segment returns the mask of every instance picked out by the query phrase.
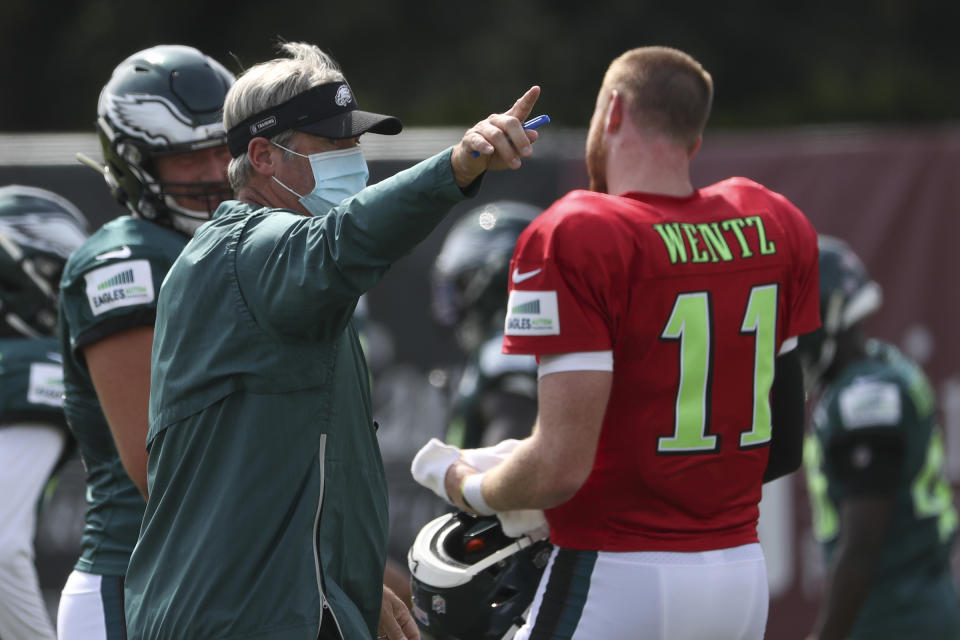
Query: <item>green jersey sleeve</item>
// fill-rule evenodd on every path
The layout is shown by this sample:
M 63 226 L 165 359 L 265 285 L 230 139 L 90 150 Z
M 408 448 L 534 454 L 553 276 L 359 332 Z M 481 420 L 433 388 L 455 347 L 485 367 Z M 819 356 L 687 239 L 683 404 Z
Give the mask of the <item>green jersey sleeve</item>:
M 0 425 L 21 422 L 39 422 L 66 427 L 63 410 L 63 375 L 58 343 L 55 338 L 12 338 L 0 340 Z
M 155 320 L 156 298 L 162 280 L 173 261 L 186 243 L 186 238 L 178 233 L 151 223 L 124 217 L 106 224 L 70 257 L 61 280 L 61 308 L 64 330 L 68 332 L 69 344 L 72 351 L 116 333 L 138 326 L 152 326 Z

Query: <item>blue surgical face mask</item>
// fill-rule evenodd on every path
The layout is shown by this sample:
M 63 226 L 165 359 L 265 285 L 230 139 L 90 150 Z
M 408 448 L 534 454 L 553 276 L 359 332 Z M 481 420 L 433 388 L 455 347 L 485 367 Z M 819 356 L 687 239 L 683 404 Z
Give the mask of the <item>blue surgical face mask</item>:
M 307 158 L 310 162 L 315 184 L 311 192 L 302 196 L 273 176 L 275 181 L 290 192 L 298 197 L 300 202 L 309 213 L 316 216 L 324 215 L 332 208 L 344 200 L 357 194 L 366 186 L 369 175 L 369 171 L 360 147 L 356 146 L 351 148 L 305 155 L 273 143 L 278 147 L 296 156 Z

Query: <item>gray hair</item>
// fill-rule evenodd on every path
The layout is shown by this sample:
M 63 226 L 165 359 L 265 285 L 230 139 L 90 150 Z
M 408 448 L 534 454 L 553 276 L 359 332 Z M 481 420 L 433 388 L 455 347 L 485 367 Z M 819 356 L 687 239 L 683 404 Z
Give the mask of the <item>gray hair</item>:
M 292 42 L 283 44 L 280 49 L 286 56 L 258 64 L 247 70 L 230 89 L 225 98 L 224 109 L 224 127 L 228 130 L 234 125 L 259 112 L 283 103 L 314 86 L 345 79 L 337 63 L 317 46 L 305 43 Z M 236 191 L 245 185 L 253 174 L 253 168 L 249 155 L 245 152 L 231 161 L 228 168 L 228 177 L 231 187 Z M 273 142 L 287 147 L 294 130 L 286 130 L 268 138 Z

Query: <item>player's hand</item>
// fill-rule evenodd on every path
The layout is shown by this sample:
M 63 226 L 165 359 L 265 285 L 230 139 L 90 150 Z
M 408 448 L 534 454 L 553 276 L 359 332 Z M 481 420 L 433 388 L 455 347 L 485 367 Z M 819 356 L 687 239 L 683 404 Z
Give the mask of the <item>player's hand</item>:
M 465 463 L 462 458 L 454 463 L 447 469 L 444 479 L 445 490 L 449 499 L 454 506 L 463 511 L 470 513 L 476 513 L 467 504 L 463 496 L 462 488 L 464 480 L 469 476 L 480 472 L 473 467 Z
M 384 585 L 383 589 L 381 610 L 377 634 L 377 640 L 420 640 L 419 631 L 407 605 L 388 587 Z
M 522 124 L 530 114 L 540 94 L 540 86 L 533 86 L 506 112 L 492 115 L 479 122 L 467 131 L 453 150 L 451 162 L 455 180 L 459 186 L 466 187 L 485 171 L 489 170 L 516 169 L 521 166 L 523 158 L 530 157 L 533 153 L 532 143 L 538 139 L 537 131 L 523 129 Z

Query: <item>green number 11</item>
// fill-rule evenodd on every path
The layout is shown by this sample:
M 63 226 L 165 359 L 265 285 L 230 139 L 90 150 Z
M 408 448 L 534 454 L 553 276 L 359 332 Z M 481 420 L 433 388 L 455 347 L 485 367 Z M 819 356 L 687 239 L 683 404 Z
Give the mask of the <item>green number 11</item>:
M 680 342 L 680 372 L 676 400 L 674 435 L 659 437 L 658 451 L 664 453 L 701 453 L 714 452 L 719 449 L 718 435 L 708 434 L 709 420 L 709 392 L 713 350 L 712 346 L 713 332 L 709 295 L 707 291 L 679 294 L 660 338 Z M 769 402 L 769 394 L 774 375 L 778 289 L 776 284 L 752 287 L 740 331 L 741 335 L 753 334 L 755 347 L 754 359 L 752 424 L 750 429 L 740 434 L 740 448 L 748 448 L 768 443 L 771 438 L 771 420 Z

